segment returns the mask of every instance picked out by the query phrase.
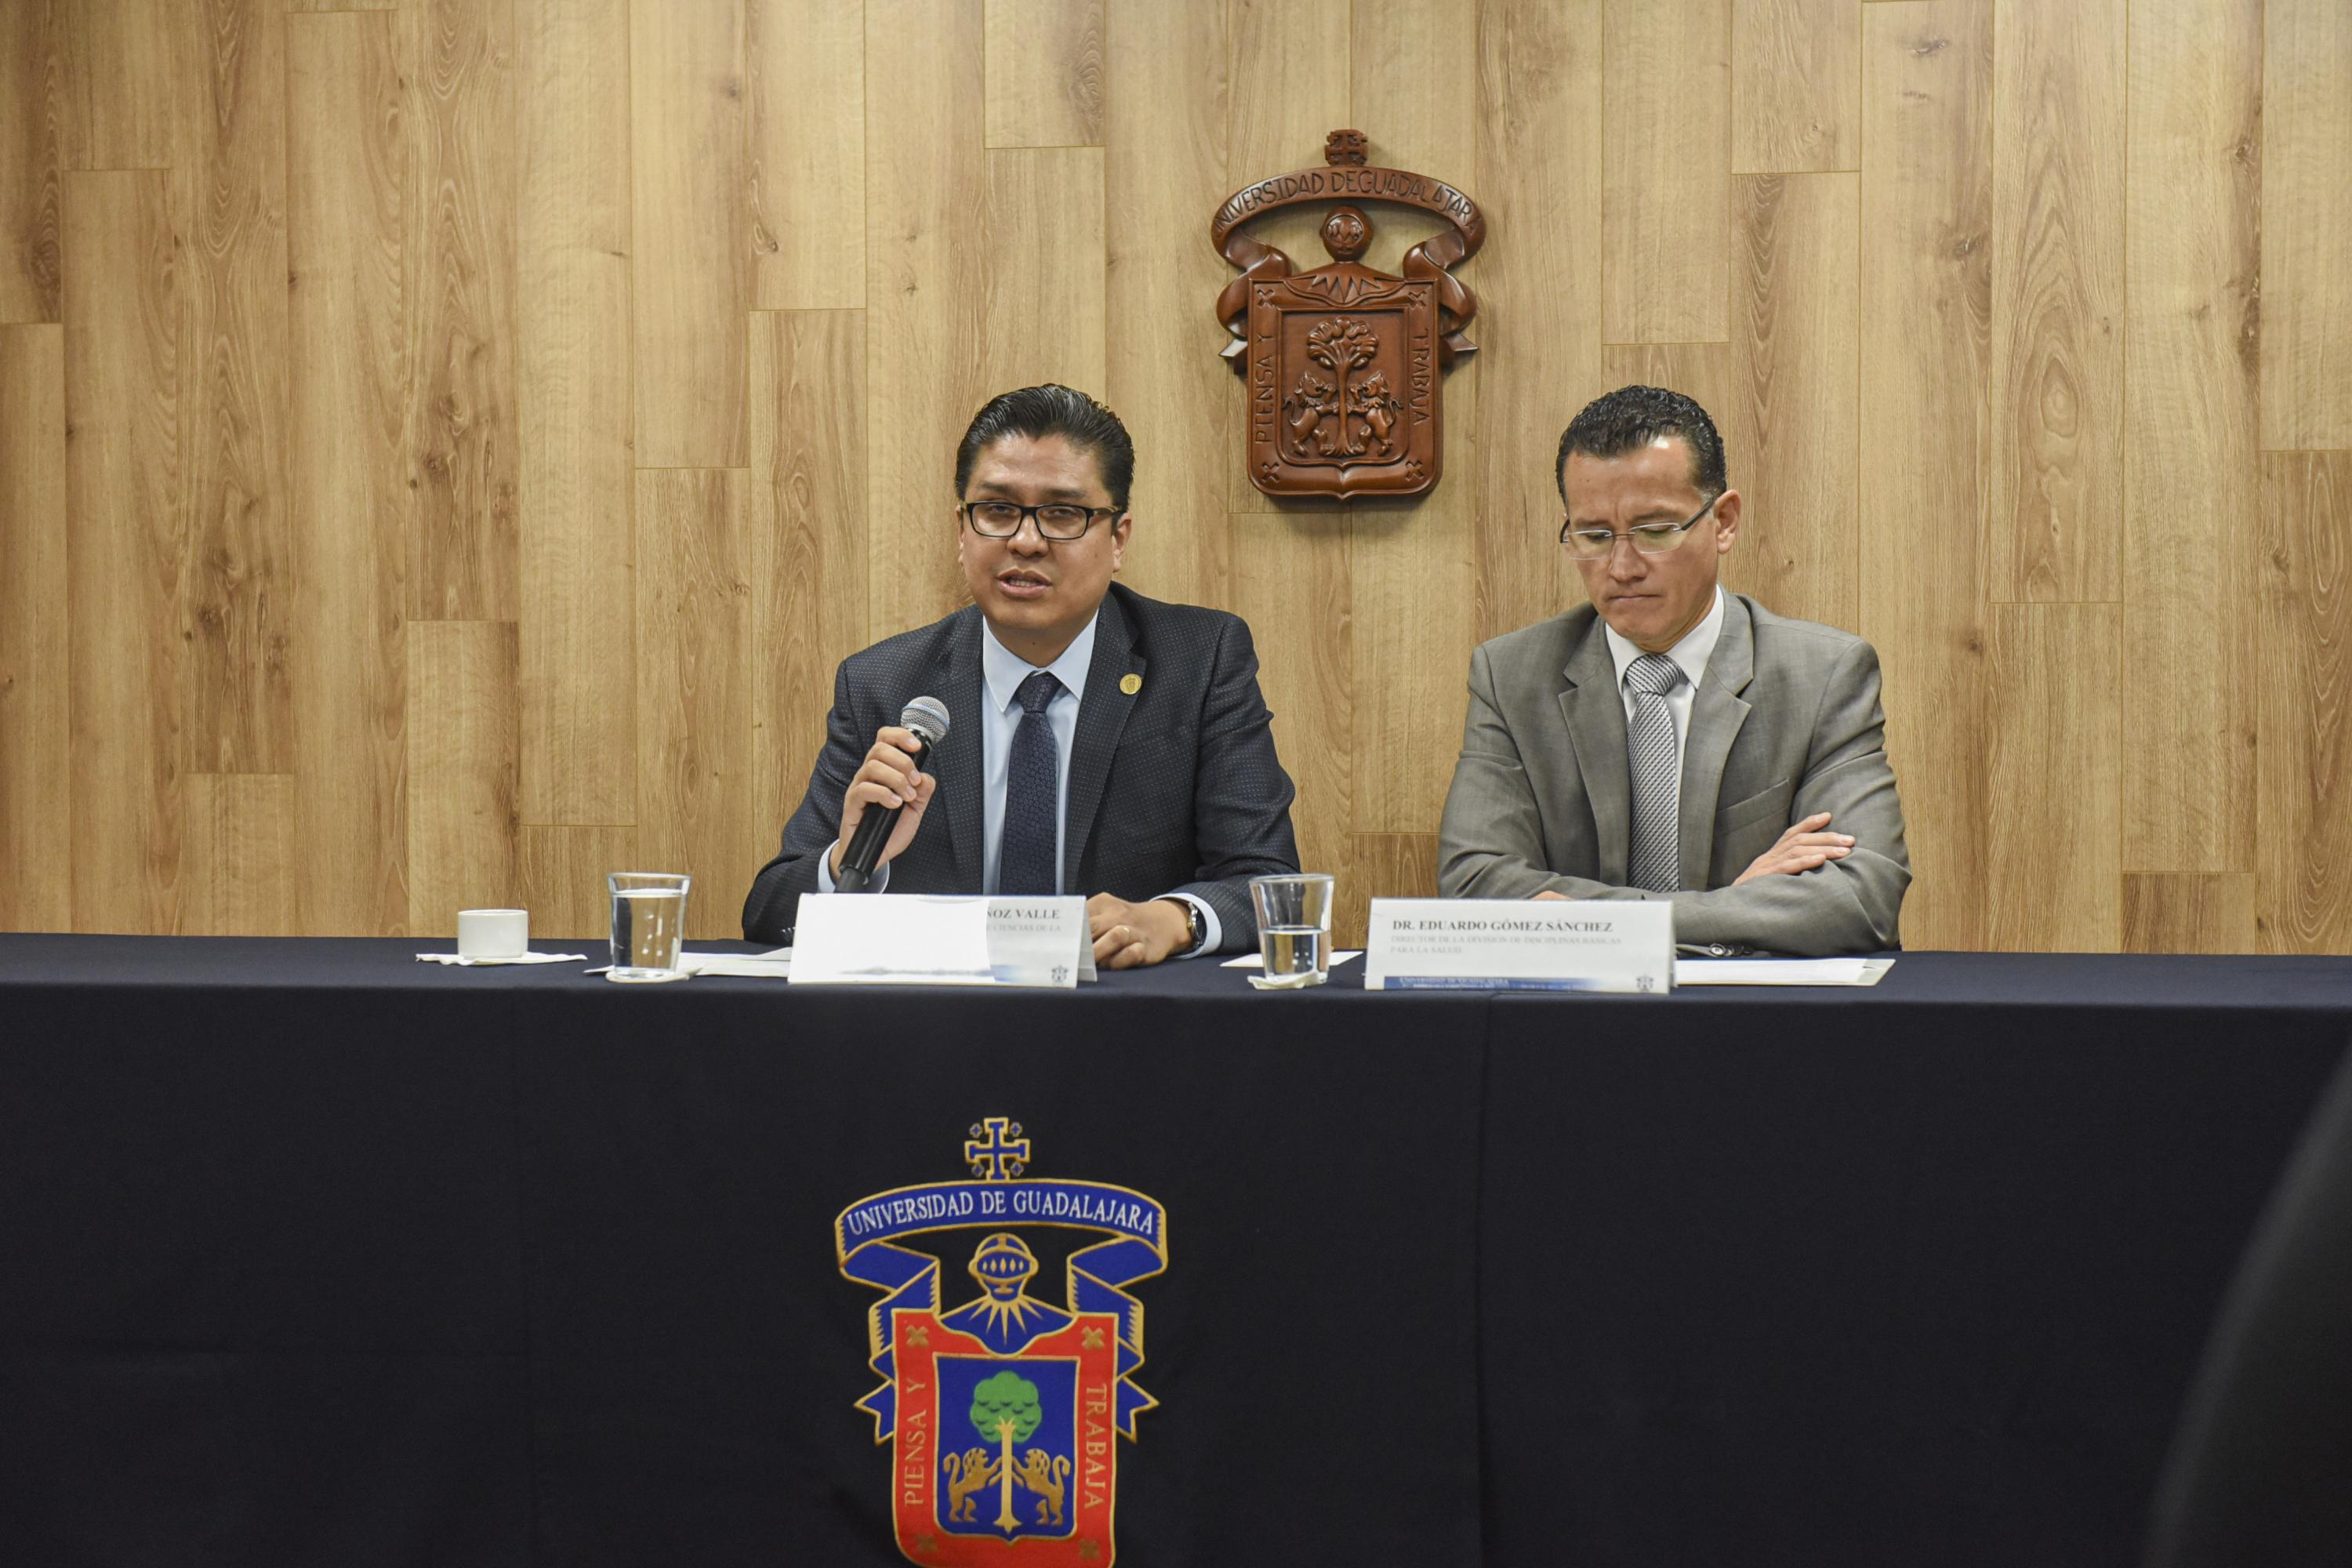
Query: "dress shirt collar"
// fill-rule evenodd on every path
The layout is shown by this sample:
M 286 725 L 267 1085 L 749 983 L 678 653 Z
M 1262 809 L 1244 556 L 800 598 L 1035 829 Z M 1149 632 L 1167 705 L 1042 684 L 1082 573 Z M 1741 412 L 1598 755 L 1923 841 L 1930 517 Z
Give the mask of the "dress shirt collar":
M 1016 703 L 1019 685 L 1038 668 L 1006 648 L 996 637 L 992 627 L 982 616 L 982 664 L 983 677 L 992 711 L 1008 714 Z M 1075 700 L 1083 696 L 1090 666 L 1100 614 L 1099 609 L 1057 658 L 1045 668 L 1055 675 Z
M 1691 690 L 1696 690 L 1707 667 L 1726 618 L 1723 590 L 1717 585 L 1710 611 L 1666 653 L 1681 667 Z M 1615 678 L 1622 692 L 1626 669 L 1643 654 L 1642 649 L 1603 622 L 1603 628 L 1615 669 Z

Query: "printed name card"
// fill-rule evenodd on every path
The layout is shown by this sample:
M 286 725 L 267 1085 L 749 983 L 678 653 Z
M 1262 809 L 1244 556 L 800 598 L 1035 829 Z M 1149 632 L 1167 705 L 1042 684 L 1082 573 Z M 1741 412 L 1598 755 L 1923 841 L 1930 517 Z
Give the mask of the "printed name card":
M 796 984 L 898 984 L 1067 987 L 1097 979 L 1083 897 L 956 897 L 886 894 L 803 895 L 796 922 L 790 982 Z
M 1672 989 L 1675 956 L 1672 904 L 1666 901 L 1592 901 L 1379 899 L 1371 900 L 1365 988 L 1533 989 L 1662 995 Z

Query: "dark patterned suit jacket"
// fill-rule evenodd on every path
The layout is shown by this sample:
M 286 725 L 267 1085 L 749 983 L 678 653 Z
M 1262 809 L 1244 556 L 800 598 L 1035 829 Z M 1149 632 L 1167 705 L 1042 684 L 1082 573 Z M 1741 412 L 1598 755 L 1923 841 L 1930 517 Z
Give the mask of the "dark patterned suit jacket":
M 1257 938 L 1247 879 L 1298 868 L 1289 811 L 1295 788 L 1277 759 L 1247 624 L 1227 612 L 1152 601 L 1113 583 L 1103 602 L 1071 754 L 1065 830 L 1066 893 L 1108 893 L 1134 901 L 1186 891 L 1217 910 L 1224 951 L 1254 948 Z M 816 890 L 818 865 L 837 835 L 841 798 L 880 727 L 897 724 L 908 700 L 931 694 L 949 708 L 950 731 L 929 766 L 939 790 L 913 842 L 888 866 L 890 892 L 978 893 L 982 882 L 981 612 L 971 606 L 859 652 L 840 665 L 824 742 L 802 803 L 784 827 L 780 853 L 758 873 L 742 912 L 747 940 L 779 942 L 795 923 L 799 895 Z M 1141 681 L 1132 696 L 1121 690 L 1128 675 Z

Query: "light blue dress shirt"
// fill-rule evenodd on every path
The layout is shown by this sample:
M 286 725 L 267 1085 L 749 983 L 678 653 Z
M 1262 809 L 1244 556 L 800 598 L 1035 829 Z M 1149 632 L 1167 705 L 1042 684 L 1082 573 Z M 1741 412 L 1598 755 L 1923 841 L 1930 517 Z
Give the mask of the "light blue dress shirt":
M 982 891 L 992 896 L 999 892 L 1002 839 L 1011 744 L 1024 714 L 1018 700 L 1018 688 L 1037 668 L 1003 646 L 983 618 L 981 654 L 985 704 L 982 728 L 983 870 Z M 1045 710 L 1056 747 L 1055 859 L 1057 886 L 1067 887 L 1066 847 L 1067 795 L 1079 704 L 1092 663 L 1098 614 L 1051 665 L 1045 667 L 1061 685 Z M 1179 899 L 1202 913 L 1205 935 L 1195 953 L 1213 953 L 1221 945 L 1222 928 L 1216 911 L 1202 900 L 1179 892 L 1161 896 Z M 834 892 L 830 848 L 817 865 L 819 891 Z M 872 886 L 877 892 L 887 889 L 888 866 L 879 867 Z

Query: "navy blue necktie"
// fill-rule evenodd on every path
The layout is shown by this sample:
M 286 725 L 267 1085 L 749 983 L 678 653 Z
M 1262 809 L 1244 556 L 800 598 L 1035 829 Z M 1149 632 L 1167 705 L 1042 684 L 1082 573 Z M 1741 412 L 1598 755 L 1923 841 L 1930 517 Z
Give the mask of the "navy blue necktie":
M 1000 892 L 1006 895 L 1052 895 L 1057 893 L 1057 746 L 1045 710 L 1063 687 L 1052 672 L 1040 670 L 1024 679 L 1016 694 L 1024 712 L 1012 739 L 1009 755 L 1000 856 Z

